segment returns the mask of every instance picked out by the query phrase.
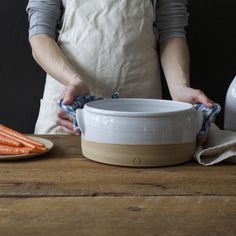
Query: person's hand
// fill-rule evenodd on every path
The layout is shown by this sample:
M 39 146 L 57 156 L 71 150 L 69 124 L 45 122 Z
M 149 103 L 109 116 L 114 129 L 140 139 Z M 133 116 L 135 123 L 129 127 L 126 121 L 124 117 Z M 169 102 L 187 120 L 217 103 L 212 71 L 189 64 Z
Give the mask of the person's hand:
M 193 104 L 197 103 L 201 103 L 205 106 L 209 108 L 213 106 L 214 102 L 209 98 L 200 90 L 191 88 L 183 85 L 184 86 L 176 86 L 174 89 L 170 90 L 170 94 L 171 94 L 173 100 L 179 101 L 186 102 Z
M 70 84 L 68 84 L 62 94 L 63 102 L 66 105 L 72 103 L 75 96 L 80 96 L 84 95 L 89 94 L 89 89 L 87 85 L 84 81 L 80 80 L 78 80 Z M 78 135 L 81 133 L 74 131 L 73 126 L 73 124 L 71 118 L 64 112 L 60 110 L 58 110 L 57 117 L 57 125 L 61 126 L 63 130 L 70 134 Z

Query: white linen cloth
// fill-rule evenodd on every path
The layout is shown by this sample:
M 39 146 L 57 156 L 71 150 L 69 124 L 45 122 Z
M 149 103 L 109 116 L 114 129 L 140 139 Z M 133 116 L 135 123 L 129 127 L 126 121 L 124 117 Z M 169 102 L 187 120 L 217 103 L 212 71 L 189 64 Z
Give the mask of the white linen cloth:
M 236 164 L 236 132 L 232 131 L 224 130 L 219 129 L 213 122 L 210 127 L 206 141 L 204 144 L 198 146 L 194 155 L 195 160 L 200 164 L 206 166 L 213 165 L 223 161 L 225 161 Z

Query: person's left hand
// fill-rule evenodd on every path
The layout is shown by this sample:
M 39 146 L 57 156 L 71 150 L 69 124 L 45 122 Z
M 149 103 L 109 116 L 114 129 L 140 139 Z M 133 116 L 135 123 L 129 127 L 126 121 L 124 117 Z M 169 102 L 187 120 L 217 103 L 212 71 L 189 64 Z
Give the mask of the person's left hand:
M 85 95 L 90 93 L 87 85 L 84 81 L 80 80 L 79 80 L 75 82 L 77 83 L 72 83 L 66 86 L 61 96 L 62 99 L 64 104 L 67 105 L 73 102 L 74 97 L 79 96 Z M 73 124 L 71 118 L 63 111 L 59 109 L 56 115 L 56 121 L 57 125 L 61 127 L 63 130 L 69 134 L 79 135 L 81 133 L 79 132 L 74 130 Z
M 201 103 L 208 108 L 213 106 L 214 102 L 204 94 L 205 93 L 198 89 L 194 89 L 184 85 L 180 86 L 177 86 L 173 89 L 170 90 L 170 93 L 173 100 L 178 101 L 187 102 L 192 104 Z

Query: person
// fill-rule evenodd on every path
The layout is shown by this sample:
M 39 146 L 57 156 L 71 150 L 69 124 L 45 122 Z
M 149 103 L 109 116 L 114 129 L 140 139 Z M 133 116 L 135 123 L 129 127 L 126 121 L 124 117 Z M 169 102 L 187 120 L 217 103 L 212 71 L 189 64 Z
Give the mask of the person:
M 70 118 L 63 111 L 58 111 L 57 100 L 63 98 L 64 104 L 70 104 L 76 96 L 88 94 L 105 97 L 111 97 L 112 92 L 119 92 L 121 98 L 162 98 L 160 75 L 160 67 L 162 66 L 170 94 L 173 100 L 195 103 L 199 102 L 210 108 L 213 103 L 201 90 L 190 88 L 189 69 L 189 53 L 185 33 L 185 28 L 188 23 L 187 0 L 102 0 L 28 0 L 27 11 L 29 19 L 29 39 L 33 56 L 37 63 L 45 70 L 47 74 L 43 97 L 41 101 L 39 114 L 34 133 L 64 133 L 75 134 Z

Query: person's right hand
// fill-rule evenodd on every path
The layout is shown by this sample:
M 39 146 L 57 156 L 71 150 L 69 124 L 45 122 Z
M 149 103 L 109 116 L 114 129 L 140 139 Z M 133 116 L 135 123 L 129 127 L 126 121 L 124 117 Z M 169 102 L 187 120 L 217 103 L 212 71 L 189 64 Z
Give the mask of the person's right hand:
M 63 102 L 66 106 L 67 105 L 73 102 L 74 97 L 79 96 L 85 95 L 90 93 L 89 89 L 86 83 L 83 81 L 79 79 L 67 85 L 62 95 Z M 79 132 L 77 132 L 73 129 L 73 125 L 72 121 L 68 115 L 64 112 L 60 110 L 58 110 L 57 117 L 57 125 L 61 126 L 63 130 L 70 134 L 74 134 L 78 136 Z
M 185 85 L 175 85 L 175 87 L 170 89 L 170 93 L 173 100 L 191 103 L 192 104 L 201 103 L 205 106 L 209 108 L 213 106 L 214 102 L 209 98 L 207 97 L 205 93 L 198 89 L 195 89 Z

